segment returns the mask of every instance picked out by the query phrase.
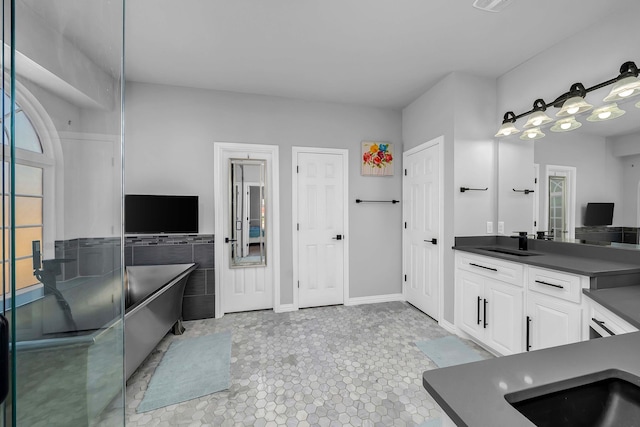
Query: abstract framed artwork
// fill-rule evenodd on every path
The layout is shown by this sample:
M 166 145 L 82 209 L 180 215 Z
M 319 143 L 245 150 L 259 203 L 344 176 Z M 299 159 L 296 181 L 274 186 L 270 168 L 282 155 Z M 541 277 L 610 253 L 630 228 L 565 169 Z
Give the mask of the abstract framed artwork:
M 392 176 L 394 172 L 393 163 L 393 144 L 386 142 L 381 142 L 363 141 L 362 144 L 361 167 L 361 176 Z

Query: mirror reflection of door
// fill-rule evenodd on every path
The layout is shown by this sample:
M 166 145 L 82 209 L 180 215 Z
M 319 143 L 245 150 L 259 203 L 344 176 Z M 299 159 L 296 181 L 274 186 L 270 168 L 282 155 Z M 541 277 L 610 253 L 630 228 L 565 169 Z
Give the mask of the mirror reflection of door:
M 230 193 L 231 223 L 230 267 L 266 266 L 266 229 L 265 175 L 266 169 L 265 160 L 230 159 Z
M 566 192 L 567 184 L 565 176 L 550 176 L 548 184 L 549 194 L 549 215 L 548 219 L 549 229 L 553 234 L 555 236 L 561 236 L 567 233 L 566 219 Z

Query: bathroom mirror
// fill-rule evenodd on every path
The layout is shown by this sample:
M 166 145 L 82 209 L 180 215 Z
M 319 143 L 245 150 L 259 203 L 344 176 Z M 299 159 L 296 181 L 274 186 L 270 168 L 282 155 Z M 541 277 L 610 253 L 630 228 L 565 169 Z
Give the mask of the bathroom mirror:
M 640 249 L 637 230 L 640 225 L 640 149 L 640 109 L 636 105 L 640 99 L 635 97 L 626 102 L 617 104 L 626 112 L 622 116 L 608 121 L 594 122 L 587 121 L 588 113 L 576 118 L 583 124 L 580 128 L 569 132 L 552 132 L 549 128 L 551 124 L 544 128 L 545 137 L 534 141 L 524 141 L 519 138 L 523 133 L 498 140 L 499 168 L 499 184 L 500 188 L 498 205 L 499 221 L 505 221 L 505 235 L 517 231 L 552 231 L 554 240 L 568 242 L 598 244 L 634 249 Z M 608 227 L 583 227 L 585 206 L 591 202 L 614 202 L 613 224 Z M 512 188 L 518 185 L 535 191 L 527 195 L 513 192 Z M 590 99 L 595 101 L 602 98 L 594 92 Z
M 265 193 L 266 189 L 266 160 L 236 159 L 230 159 L 230 177 L 229 181 L 230 211 L 231 222 L 230 227 L 230 266 L 235 268 L 242 267 L 255 267 L 266 266 L 267 260 L 266 255 L 266 220 L 267 210 Z

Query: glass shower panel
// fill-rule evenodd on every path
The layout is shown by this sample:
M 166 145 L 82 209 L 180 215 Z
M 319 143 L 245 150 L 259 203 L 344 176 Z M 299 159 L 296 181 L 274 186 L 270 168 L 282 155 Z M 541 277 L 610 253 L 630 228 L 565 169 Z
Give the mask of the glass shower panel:
M 121 206 L 122 196 L 122 116 L 123 0 L 4 0 L 3 40 L 5 48 L 3 96 L 4 100 L 3 203 L 3 311 L 10 323 L 10 394 L 0 410 L 2 426 L 124 426 L 124 325 Z

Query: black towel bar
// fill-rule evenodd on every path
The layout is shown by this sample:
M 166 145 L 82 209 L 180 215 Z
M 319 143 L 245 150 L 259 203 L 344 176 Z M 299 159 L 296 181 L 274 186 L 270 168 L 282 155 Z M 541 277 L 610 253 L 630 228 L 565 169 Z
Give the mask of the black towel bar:
M 484 188 L 474 188 L 464 187 L 460 187 L 460 192 L 473 191 L 487 191 L 488 189 L 488 187 Z
M 395 204 L 401 202 L 398 200 L 367 200 L 355 199 L 356 203 L 390 203 Z

